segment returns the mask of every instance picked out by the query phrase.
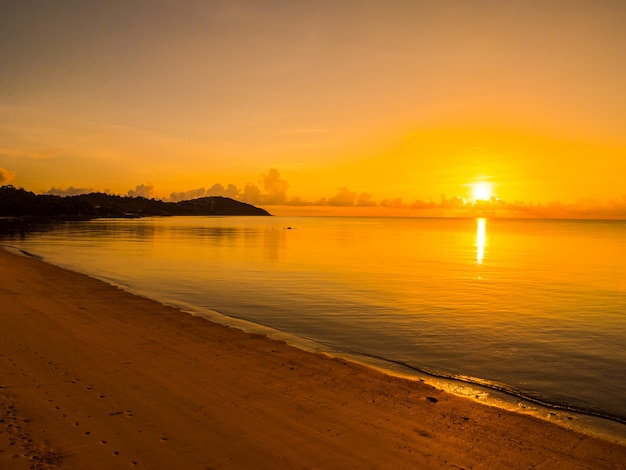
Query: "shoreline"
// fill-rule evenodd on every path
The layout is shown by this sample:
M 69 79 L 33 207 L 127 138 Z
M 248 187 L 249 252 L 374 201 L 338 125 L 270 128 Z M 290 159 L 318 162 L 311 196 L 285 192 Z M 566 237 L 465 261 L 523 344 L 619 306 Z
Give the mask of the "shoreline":
M 626 425 L 617 418 L 606 417 L 599 414 L 572 409 L 556 404 L 551 404 L 529 398 L 520 393 L 486 385 L 480 383 L 480 379 L 473 380 L 454 377 L 427 371 L 379 357 L 335 349 L 319 341 L 304 337 L 247 320 L 229 316 L 213 310 L 200 308 L 183 303 L 154 298 L 144 293 L 134 290 L 122 285 L 112 284 L 104 279 L 99 279 L 134 295 L 137 295 L 221 325 L 236 328 L 247 333 L 263 335 L 271 339 L 283 342 L 303 351 L 315 354 L 324 354 L 330 357 L 346 360 L 371 368 L 389 376 L 426 383 L 440 390 L 460 397 L 464 397 L 481 404 L 531 416 L 577 432 L 626 446 Z
M 108 279 L 73 271 L 98 280 L 128 293 L 160 304 L 223 326 L 232 327 L 247 333 L 262 335 L 271 339 L 286 343 L 305 352 L 327 355 L 331 357 L 350 361 L 376 370 L 386 375 L 425 383 L 438 389 L 457 396 L 464 397 L 481 404 L 532 416 L 574 431 L 620 444 L 626 447 L 626 425 L 621 417 L 609 417 L 590 411 L 580 410 L 531 398 L 504 385 L 496 384 L 492 386 L 482 383 L 480 378 L 463 378 L 418 368 L 384 358 L 333 348 L 320 341 L 304 337 L 252 321 L 226 315 L 217 311 L 165 298 L 159 298 Z M 10 245 L 4 245 L 20 255 L 33 258 L 66 270 L 74 270 L 51 263 L 40 256 Z
M 0 468 L 26 468 L 35 461 L 42 468 L 113 468 L 131 465 L 153 468 L 220 466 L 231 468 L 321 467 L 326 468 L 439 468 L 443 465 L 464 467 L 553 468 L 587 464 L 590 468 L 626 468 L 626 446 L 572 431 L 548 421 L 482 404 L 437 389 L 423 382 L 393 376 L 345 359 L 301 350 L 281 341 L 218 324 L 125 291 L 88 276 L 0 249 L 0 331 L 3 338 L 0 348 Z

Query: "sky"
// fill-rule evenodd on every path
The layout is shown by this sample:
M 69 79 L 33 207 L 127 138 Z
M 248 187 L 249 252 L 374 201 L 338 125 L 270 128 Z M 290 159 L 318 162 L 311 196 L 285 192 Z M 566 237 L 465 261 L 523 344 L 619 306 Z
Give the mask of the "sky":
M 289 206 L 292 213 L 334 207 L 396 208 L 415 209 L 483 199 L 524 206 L 626 206 L 626 2 L 619 0 L 385 0 L 288 1 L 284 0 L 109 0 L 105 2 L 78 0 L 8 0 L 0 3 L 0 184 L 11 184 L 34 192 L 64 194 L 99 191 L 173 200 L 220 194 L 263 205 Z

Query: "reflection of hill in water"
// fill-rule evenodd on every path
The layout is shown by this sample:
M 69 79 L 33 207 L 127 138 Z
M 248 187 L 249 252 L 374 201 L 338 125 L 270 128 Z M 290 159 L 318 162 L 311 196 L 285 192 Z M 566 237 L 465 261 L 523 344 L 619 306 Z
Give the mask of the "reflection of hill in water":
M 100 193 L 95 193 L 64 197 L 49 195 L 40 195 L 10 186 L 2 186 L 0 190 L 0 217 L 33 217 L 56 218 L 75 218 L 82 219 L 108 217 L 179 216 L 200 215 L 198 216 L 226 215 L 269 216 L 268 212 L 263 209 L 225 197 L 207 197 L 177 202 L 168 202 L 140 197 L 125 197 Z

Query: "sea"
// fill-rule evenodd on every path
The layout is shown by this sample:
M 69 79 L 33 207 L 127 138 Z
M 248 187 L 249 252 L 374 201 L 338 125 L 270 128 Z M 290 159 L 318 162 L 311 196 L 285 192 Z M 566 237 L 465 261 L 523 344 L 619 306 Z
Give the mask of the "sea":
M 71 221 L 0 230 L 0 243 L 53 264 L 98 278 L 127 290 L 214 320 L 252 330 L 258 329 L 302 347 L 360 361 L 391 373 L 411 376 L 478 400 L 493 400 L 555 420 L 585 423 L 586 427 L 605 426 L 626 437 L 626 221 L 461 218 L 277 217 L 173 217 Z

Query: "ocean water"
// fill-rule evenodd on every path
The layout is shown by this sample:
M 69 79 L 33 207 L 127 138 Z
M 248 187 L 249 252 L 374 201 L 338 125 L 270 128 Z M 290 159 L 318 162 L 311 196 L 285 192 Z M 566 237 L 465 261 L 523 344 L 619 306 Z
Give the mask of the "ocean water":
M 381 360 L 384 364 L 477 383 L 546 404 L 608 418 L 626 424 L 626 222 L 542 220 L 301 217 L 172 217 L 59 223 L 0 234 L 0 242 L 40 256 L 54 264 L 91 275 L 169 304 L 182 305 L 197 313 L 213 311 L 311 340 L 336 353 Z

